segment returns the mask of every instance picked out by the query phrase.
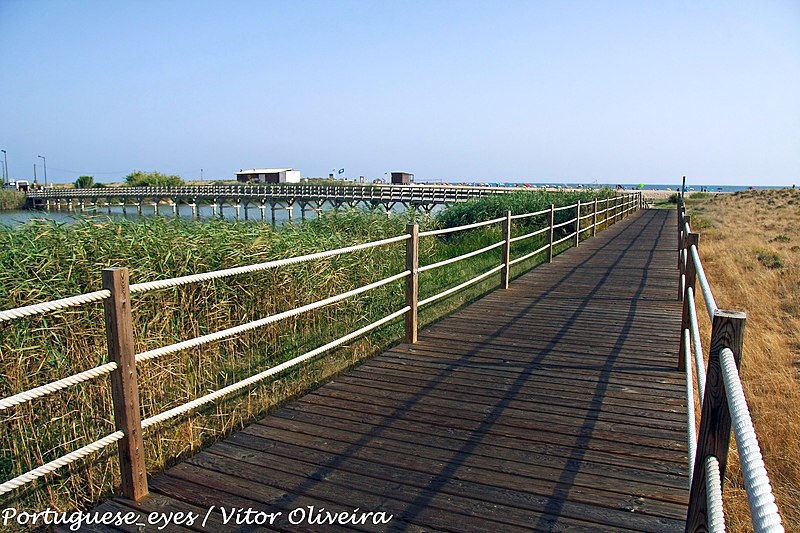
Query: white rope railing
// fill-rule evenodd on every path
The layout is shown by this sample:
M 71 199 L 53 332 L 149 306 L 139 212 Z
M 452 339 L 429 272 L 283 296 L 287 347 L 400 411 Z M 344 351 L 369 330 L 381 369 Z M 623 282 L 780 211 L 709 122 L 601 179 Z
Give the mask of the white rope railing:
M 561 243 L 573 238 L 574 238 L 575 234 L 574 232 L 564 237 L 563 238 L 553 242 L 553 246 L 554 246 Z
M 516 242 L 533 237 L 534 236 L 542 234 L 546 232 L 550 229 L 549 226 L 545 226 L 545 227 L 541 229 L 527 234 L 512 238 L 508 241 L 512 243 Z
M 687 291 L 689 318 L 694 357 L 697 379 L 699 401 L 702 406 L 704 398 L 706 379 L 706 374 L 703 357 L 703 350 L 702 348 L 700 334 L 696 311 L 696 305 L 693 288 L 688 286 Z
M 401 309 L 383 318 L 338 339 L 267 370 L 192 401 L 149 418 L 142 420 L 142 427 L 146 428 L 160 423 L 244 388 L 285 370 L 315 356 L 338 346 L 386 323 L 401 316 L 409 310 L 410 306 L 406 306 Z
M 704 463 L 706 478 L 706 491 L 708 526 L 709 533 L 723 533 L 725 529 L 722 494 L 722 487 L 719 464 L 717 459 L 710 455 L 705 458 Z
M 143 292 L 221 278 L 290 265 L 362 250 L 404 241 L 410 238 L 409 234 L 342 248 L 289 258 L 210 272 L 130 285 L 130 293 L 136 293 Z
M 440 267 L 460 261 L 486 252 L 504 245 L 504 240 L 485 247 L 459 256 L 452 258 L 428 265 L 422 266 L 418 268 L 418 272 L 422 272 Z
M 559 228 L 570 224 L 576 222 L 576 221 L 578 219 L 574 218 L 558 224 L 553 225 L 552 227 L 553 229 L 557 229 Z
M 504 221 L 506 217 L 503 217 L 466 225 L 436 230 L 432 230 L 419 233 L 419 237 L 448 234 L 449 233 L 471 229 L 488 225 Z
M 419 308 L 450 295 L 471 285 L 503 269 L 505 265 L 501 264 L 484 273 L 479 275 L 472 279 L 428 298 L 418 302 L 418 306 Z
M 687 400 L 687 434 L 689 485 L 691 487 L 697 447 L 695 410 L 693 389 L 694 385 L 692 377 L 692 371 L 691 348 L 689 340 L 689 329 L 685 329 L 683 338 L 684 342 L 684 350 L 686 355 L 685 362 L 685 384 Z
M 510 261 L 509 264 L 510 266 L 523 261 L 532 257 L 540 253 L 541 253 L 549 248 L 549 244 L 546 244 L 538 249 L 523 256 L 516 259 Z
M 744 393 L 733 353 L 729 348 L 723 348 L 720 353 L 720 361 L 733 431 L 739 452 L 739 459 L 743 475 L 753 523 L 756 532 L 783 532 L 784 530 L 765 466 Z
M 73 307 L 109 298 L 111 294 L 109 290 L 100 290 L 76 296 L 64 298 L 56 300 L 0 311 L 0 322 L 2 322 L 66 308 Z
M 342 300 L 388 284 L 411 275 L 409 270 L 359 288 L 290 310 L 244 324 L 163 347 L 136 354 L 136 362 L 145 361 L 222 339 L 272 323 L 335 303 Z
M 526 218 L 532 217 L 549 213 L 551 209 L 547 209 L 535 212 L 523 214 L 513 215 L 511 217 L 512 220 L 516 220 Z
M 54 471 L 88 455 L 104 448 L 123 438 L 124 435 L 122 431 L 117 431 L 74 451 L 26 473 L 0 484 L 0 495 L 7 493 L 19 487 Z
M 53 382 L 1 399 L 0 400 L 0 411 L 48 395 L 65 388 L 113 372 L 117 367 L 117 363 L 110 362 L 105 364 Z
M 696 272 L 708 313 L 709 318 L 713 318 L 714 312 L 718 308 L 710 287 L 709 283 L 700 259 L 696 245 L 692 245 L 690 249 Z
M 577 204 L 573 204 L 571 205 L 554 208 L 553 211 L 556 212 L 564 210 L 576 208 Z

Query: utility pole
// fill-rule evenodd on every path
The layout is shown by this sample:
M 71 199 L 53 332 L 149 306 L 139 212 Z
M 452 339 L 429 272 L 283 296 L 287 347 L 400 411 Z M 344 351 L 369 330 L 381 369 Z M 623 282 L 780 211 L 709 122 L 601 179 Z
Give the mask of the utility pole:
M 33 175 L 34 177 L 33 182 L 35 183 L 37 182 L 36 169 L 36 164 L 33 164 Z
M 44 171 L 44 185 L 47 186 L 47 180 L 46 163 L 46 159 L 44 156 L 38 155 L 38 157 L 43 159 Z
M 0 182 L 0 187 L 4 186 L 6 183 L 10 181 L 8 176 L 7 161 L 7 153 L 5 149 L 1 150 L 2 152 L 4 157 L 3 176 L 3 180 L 1 184 Z

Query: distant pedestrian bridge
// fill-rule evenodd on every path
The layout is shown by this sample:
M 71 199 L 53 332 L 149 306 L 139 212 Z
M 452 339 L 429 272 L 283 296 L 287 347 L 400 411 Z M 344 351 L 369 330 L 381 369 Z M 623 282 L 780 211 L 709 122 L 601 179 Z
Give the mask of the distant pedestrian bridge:
M 301 216 L 305 217 L 307 210 L 319 212 L 327 206 L 333 208 L 362 206 L 384 209 L 388 213 L 398 205 L 428 214 L 438 205 L 462 202 L 477 198 L 521 190 L 509 187 L 393 185 L 322 186 L 318 185 L 281 185 L 251 186 L 231 185 L 226 186 L 146 187 L 115 187 L 84 189 L 51 189 L 28 192 L 28 200 L 30 208 L 92 210 L 119 207 L 126 213 L 129 208 L 135 208 L 140 215 L 148 207 L 155 214 L 159 214 L 159 206 L 168 205 L 176 215 L 180 203 L 191 206 L 193 216 L 198 216 L 199 205 L 210 205 L 214 217 L 223 217 L 226 208 L 234 210 L 236 219 L 248 217 L 248 208 L 255 207 L 260 210 L 261 219 L 265 220 L 268 207 L 274 223 L 278 210 L 286 210 L 291 220 L 295 204 L 300 207 Z

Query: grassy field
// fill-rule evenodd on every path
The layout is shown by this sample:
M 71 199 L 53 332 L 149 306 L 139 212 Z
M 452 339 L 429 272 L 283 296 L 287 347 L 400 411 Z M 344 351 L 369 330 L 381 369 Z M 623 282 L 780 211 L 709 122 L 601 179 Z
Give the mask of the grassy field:
M 800 191 L 789 189 L 742 192 L 689 198 L 686 211 L 692 215 L 692 229 L 700 233 L 699 250 L 719 308 L 747 311 L 747 321 L 741 374 L 760 445 L 787 531 L 800 531 L 800 354 Z M 724 493 L 728 531 L 751 531 L 748 505 L 736 450 L 731 453 Z M 701 331 L 708 333 L 711 328 L 706 313 L 701 313 Z M 710 345 L 706 336 L 703 346 Z
M 100 271 L 106 266 L 127 266 L 133 283 L 262 262 L 396 236 L 405 232 L 406 217 L 346 210 L 276 230 L 257 222 L 195 221 L 156 217 L 137 222 L 103 219 L 70 225 L 39 221 L 13 229 L 0 227 L 0 299 L 5 309 L 100 289 Z M 388 277 L 404 270 L 404 243 L 266 271 L 136 295 L 132 299 L 136 353 L 217 331 L 303 305 Z M 152 416 L 257 373 L 364 326 L 404 306 L 402 280 L 368 293 L 225 340 L 138 364 L 142 416 Z M 402 336 L 402 320 L 397 320 L 364 338 L 231 397 L 145 432 L 146 461 L 150 472 L 159 471 L 350 366 L 397 342 Z M 104 377 L 0 413 L 0 476 L 4 481 L 114 431 L 109 382 Z M 97 303 L 2 324 L 0 331 L 0 398 L 94 367 L 107 361 L 102 306 Z M 120 479 L 113 446 L 85 461 L 78 461 L 41 481 L 1 497 L 0 505 L 28 509 L 66 509 L 86 507 L 111 494 Z M 541 210 L 554 201 L 559 206 L 592 199 L 591 193 L 526 193 L 506 196 L 505 203 L 490 199 L 459 205 L 456 211 L 420 221 L 422 229 L 453 225 L 474 213 L 491 218 L 511 209 L 518 213 Z M 420 239 L 421 266 L 480 248 L 501 240 L 501 227 L 497 224 L 468 232 Z M 420 274 L 420 300 L 499 265 L 500 252 L 498 248 L 477 257 Z M 445 299 L 420 311 L 420 322 L 427 325 L 498 285 L 498 274 L 453 297 Z M 512 260 L 543 245 L 544 235 L 514 243 Z M 544 225 L 545 215 L 514 224 L 514 237 Z M 514 277 L 546 259 L 543 253 L 512 267 Z M 574 216 L 571 211 L 557 212 L 556 223 Z M 556 237 L 574 230 L 568 226 L 557 230 Z

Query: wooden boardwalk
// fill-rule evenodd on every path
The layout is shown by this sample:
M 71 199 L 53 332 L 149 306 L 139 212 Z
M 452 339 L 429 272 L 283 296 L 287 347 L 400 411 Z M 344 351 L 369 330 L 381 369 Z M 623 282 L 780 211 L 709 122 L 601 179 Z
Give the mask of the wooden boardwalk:
M 137 503 L 120 498 L 104 503 L 96 511 L 192 512 L 200 515 L 191 529 L 203 531 L 257 531 L 266 526 L 225 523 L 219 508 L 281 513 L 267 529 L 286 531 L 599 531 L 683 531 L 688 498 L 684 373 L 676 370 L 681 308 L 677 300 L 675 212 L 649 209 L 615 225 L 513 282 L 508 290 L 495 292 L 420 333 L 418 344 L 397 346 L 151 480 L 151 495 Z M 309 506 L 334 512 L 383 512 L 394 517 L 387 524 L 339 525 L 314 525 Z M 213 505 L 204 528 L 199 524 Z

